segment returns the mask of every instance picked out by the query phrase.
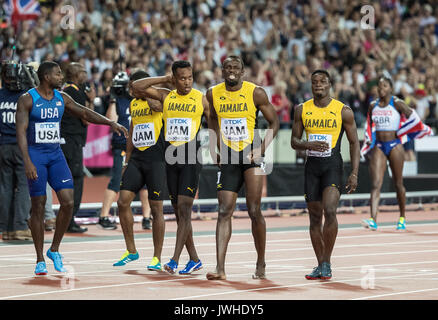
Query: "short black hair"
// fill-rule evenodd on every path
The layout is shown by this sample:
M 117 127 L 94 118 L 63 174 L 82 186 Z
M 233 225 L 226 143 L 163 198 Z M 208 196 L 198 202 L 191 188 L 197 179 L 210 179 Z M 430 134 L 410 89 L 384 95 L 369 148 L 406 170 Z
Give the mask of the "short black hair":
M 171 69 L 173 74 L 175 74 L 177 69 L 182 68 L 190 68 L 192 67 L 189 61 L 183 60 L 177 60 L 172 63 Z
M 234 55 L 230 55 L 226 57 L 223 62 L 222 66 L 224 66 L 227 60 L 232 60 L 240 62 L 242 69 L 244 69 L 244 64 L 242 59 L 241 58 L 241 57 Z
M 133 81 L 141 79 L 150 77 L 150 76 L 146 71 L 142 70 L 137 70 L 137 71 L 130 75 L 129 81 Z
M 326 75 L 326 76 L 328 79 L 331 85 L 332 81 L 330 74 L 329 75 L 328 71 L 322 69 L 318 69 L 314 71 L 313 71 L 311 75 L 311 79 L 314 75 L 318 74 L 322 74 Z
M 44 81 L 44 77 L 48 74 L 52 72 L 52 69 L 59 66 L 56 62 L 50 61 L 45 61 L 41 63 L 37 71 L 37 74 L 40 82 Z

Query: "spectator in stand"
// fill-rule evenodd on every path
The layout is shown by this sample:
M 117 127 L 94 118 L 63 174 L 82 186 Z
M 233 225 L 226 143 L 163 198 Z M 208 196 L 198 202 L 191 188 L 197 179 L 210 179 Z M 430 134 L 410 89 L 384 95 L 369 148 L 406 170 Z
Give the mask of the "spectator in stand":
M 273 0 L 223 1 L 198 0 L 194 1 L 92 1 L 77 2 L 75 32 L 59 28 L 62 18 L 61 7 L 69 2 L 65 0 L 56 3 L 53 7 L 42 7 L 40 17 L 35 21 L 21 21 L 16 38 L 14 29 L 9 24 L 0 31 L 1 58 L 10 57 L 12 40 L 17 39 L 17 57 L 22 59 L 51 60 L 68 63 L 75 59 L 84 64 L 88 73 L 94 68 L 93 80 L 100 79 L 97 88 L 109 86 L 102 83 L 112 79 L 112 71 L 117 72 L 119 51 L 124 55 L 128 73 L 131 69 L 142 67 L 152 76 L 166 73 L 172 61 L 184 58 L 193 64 L 194 76 L 208 71 L 215 76 L 209 82 L 210 86 L 220 82 L 220 66 L 224 57 L 230 54 L 238 54 L 242 56 L 248 72 L 245 77 L 272 92 L 278 83 L 285 82 L 287 86 L 286 93 L 291 101 L 300 103 L 311 97 L 309 74 L 318 68 L 326 68 L 334 79 L 340 79 L 345 67 L 348 72 L 355 118 L 359 126 L 363 126 L 362 116 L 372 90 L 385 68 L 394 79 L 394 93 L 409 100 L 420 83 L 426 84 L 426 78 L 438 74 L 438 15 L 434 0 L 425 0 L 420 3 L 408 0 L 372 1 L 375 12 L 375 30 L 365 30 L 360 28 L 361 15 L 360 10 L 362 3 L 358 0 L 349 1 L 345 0 L 309 3 L 304 1 L 287 0 L 278 2 Z M 203 76 L 195 78 L 194 87 L 206 88 Z M 105 90 L 97 89 L 97 96 L 102 98 L 106 95 Z M 275 63 L 280 71 L 272 76 Z M 274 64 L 266 61 L 273 58 Z
M 291 103 L 286 95 L 286 91 L 287 87 L 286 83 L 282 81 L 275 85 L 274 92 L 271 98 L 271 102 L 279 118 L 280 124 L 280 129 L 285 129 L 290 128 Z

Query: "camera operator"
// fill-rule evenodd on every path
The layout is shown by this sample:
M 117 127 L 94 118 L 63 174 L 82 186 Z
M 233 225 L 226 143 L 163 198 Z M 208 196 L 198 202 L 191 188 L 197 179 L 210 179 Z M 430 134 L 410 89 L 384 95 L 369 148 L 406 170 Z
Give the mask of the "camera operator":
M 61 123 L 61 137 L 66 141 L 61 147 L 73 177 L 74 191 L 74 206 L 72 219 L 68 228 L 67 232 L 72 233 L 83 233 L 89 229 L 78 226 L 74 219 L 79 209 L 81 202 L 83 190 L 84 175 L 83 166 L 83 147 L 85 146 L 87 134 L 87 122 L 83 120 L 70 115 L 69 113 L 64 113 Z M 72 97 L 74 101 L 91 109 L 94 110 L 94 106 L 93 102 L 96 95 L 94 88 L 86 84 L 87 77 L 87 73 L 84 66 L 75 62 L 71 62 L 67 67 L 65 71 L 65 77 L 66 83 L 64 86 L 63 91 Z
M 19 97 L 29 89 L 38 84 L 36 74 L 32 68 L 21 63 L 17 63 L 13 61 L 3 61 L 1 68 L 1 75 L 2 87 L 0 90 L 0 229 L 3 233 L 2 236 L 3 240 L 28 240 L 32 239 L 31 233 L 28 227 L 27 222 L 29 216 L 31 205 L 26 176 L 22 156 L 17 143 L 16 132 L 16 110 Z
M 111 179 L 105 192 L 98 225 L 104 229 L 108 230 L 117 229 L 116 224 L 109 219 L 109 214 L 112 204 L 116 199 L 119 192 L 122 173 L 122 164 L 124 161 L 124 157 L 126 150 L 126 138 L 123 136 L 113 135 L 111 143 L 113 158 L 113 166 L 111 170 Z M 130 126 L 130 103 L 133 98 L 129 95 L 128 88 L 129 78 L 126 72 L 120 72 L 113 78 L 110 92 L 109 103 L 106 115 L 109 119 L 116 121 L 127 128 Z M 144 187 L 139 193 L 140 200 L 142 204 L 143 219 L 142 224 L 143 229 L 151 229 L 150 214 L 150 209 L 148 199 L 148 191 Z

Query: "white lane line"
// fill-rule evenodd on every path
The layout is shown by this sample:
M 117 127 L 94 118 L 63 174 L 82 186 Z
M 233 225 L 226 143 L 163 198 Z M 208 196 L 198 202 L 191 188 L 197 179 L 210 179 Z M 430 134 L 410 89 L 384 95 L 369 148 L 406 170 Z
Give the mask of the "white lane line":
M 395 228 L 392 226 L 383 226 L 378 229 L 394 229 L 394 233 L 384 234 L 377 231 L 372 231 L 366 230 L 362 227 L 348 227 L 342 228 L 341 224 L 338 233 L 351 230 L 362 230 L 370 233 L 366 235 L 352 236 L 338 236 L 337 239 L 348 238 L 364 238 L 369 237 L 373 238 L 378 237 L 409 236 L 414 236 L 417 234 L 429 234 L 433 235 L 438 234 L 437 232 L 416 232 L 415 234 L 403 232 L 395 232 Z M 102 244 L 107 245 L 108 243 L 117 242 L 124 244 L 124 240 L 122 235 L 120 235 L 121 239 L 113 239 L 93 240 L 93 238 L 88 238 L 89 240 L 80 241 L 62 242 L 62 245 L 90 244 Z M 302 233 L 308 233 L 308 229 L 304 230 L 294 230 L 278 231 L 272 230 L 267 232 L 267 237 L 271 234 L 279 234 Z M 427 226 L 436 227 L 437 223 L 428 223 L 426 224 L 417 224 L 410 226 L 409 230 L 413 230 L 416 226 Z M 232 237 L 251 235 L 251 231 L 249 230 L 246 232 L 233 232 Z M 152 241 L 152 237 L 145 238 L 135 238 L 135 242 L 148 241 Z M 195 235 L 195 238 L 215 237 L 214 233 L 210 234 L 204 235 Z M 1 245 L 0 250 L 4 248 L 17 248 L 17 244 L 13 245 Z M 19 246 L 25 248 L 29 247 L 34 248 L 33 242 L 28 244 L 19 244 Z M 177 235 L 166 235 L 164 240 L 171 239 L 175 239 Z M 300 239 L 291 239 L 288 241 L 297 241 L 306 240 L 309 238 L 304 238 Z M 45 243 L 45 245 L 50 245 L 49 243 Z M 231 241 L 229 245 L 233 244 Z
M 429 289 L 425 289 L 408 291 L 391 293 L 379 295 L 357 298 L 351 299 L 354 300 L 361 300 L 374 299 L 384 297 L 386 297 L 398 295 L 403 295 L 407 294 L 420 293 L 434 291 L 438 291 L 438 288 L 431 288 Z
M 308 283 L 304 283 L 291 285 L 273 286 L 268 287 L 258 288 L 239 290 L 234 290 L 223 292 L 219 292 L 206 294 L 189 296 L 185 296 L 177 298 L 173 298 L 169 300 L 184 300 L 204 298 L 208 297 L 224 295 L 238 294 L 252 292 L 268 290 L 281 289 L 297 287 L 303 287 L 315 285 L 324 285 L 324 283 L 332 284 L 333 283 L 358 282 L 362 280 L 359 278 L 351 278 L 349 279 L 345 279 L 326 282 L 315 281 Z M 377 277 L 374 279 L 376 280 L 393 279 L 397 278 L 398 279 L 402 279 L 407 277 L 411 277 L 413 275 L 403 275 L 401 276 Z M 438 274 L 437 272 L 432 274 Z

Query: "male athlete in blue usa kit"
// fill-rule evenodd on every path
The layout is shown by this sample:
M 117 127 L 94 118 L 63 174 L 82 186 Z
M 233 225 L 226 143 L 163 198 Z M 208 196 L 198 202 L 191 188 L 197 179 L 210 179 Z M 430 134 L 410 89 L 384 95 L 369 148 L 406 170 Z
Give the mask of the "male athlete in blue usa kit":
M 46 61 L 39 66 L 37 74 L 41 84 L 24 94 L 18 100 L 16 117 L 17 141 L 22 155 L 32 203 L 29 225 L 34 243 L 37 257 L 37 263 L 34 274 L 41 275 L 48 274 L 43 254 L 44 236 L 44 208 L 46 200 L 46 187 L 47 181 L 57 194 L 60 204 L 60 208 L 57 216 L 55 232 L 51 247 L 47 250 L 47 255 L 54 263 L 55 269 L 59 272 L 65 272 L 61 255 L 58 250 L 63 236 L 70 222 L 73 210 L 73 186 L 72 175 L 60 147 L 60 124 L 64 111 L 92 123 L 109 125 L 113 130 L 119 134 L 123 133 L 127 136 L 126 128 L 75 102 L 68 94 L 58 91 L 63 83 L 63 75 L 58 63 Z

